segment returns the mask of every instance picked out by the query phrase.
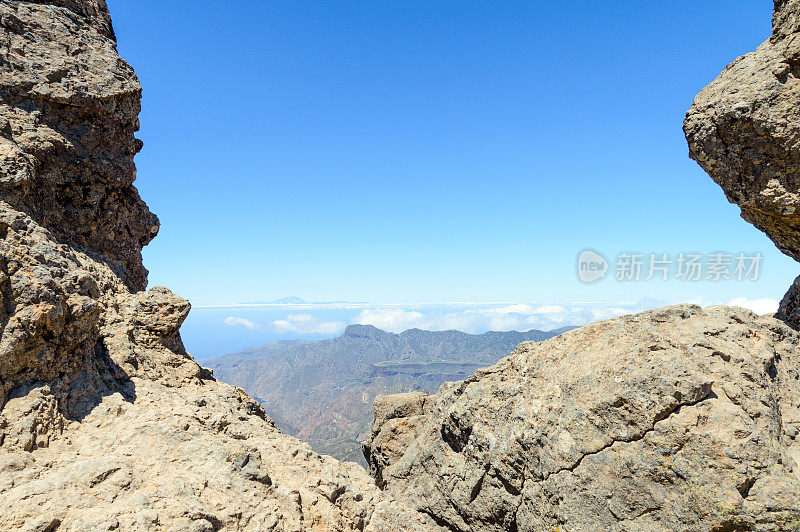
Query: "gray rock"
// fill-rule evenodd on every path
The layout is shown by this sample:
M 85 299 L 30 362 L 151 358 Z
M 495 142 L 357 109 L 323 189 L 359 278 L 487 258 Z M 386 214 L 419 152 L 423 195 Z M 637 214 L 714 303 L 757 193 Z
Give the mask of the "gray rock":
M 800 79 L 800 37 L 796 27 L 797 11 L 800 6 L 797 2 L 778 3 L 773 36 L 755 51 L 739 58 L 728 66 L 719 77 L 698 95 L 686 116 L 684 127 L 691 155 L 722 188 L 729 200 L 741 207 L 743 217 L 767 234 L 783 252 L 800 260 L 800 209 L 798 172 L 800 159 L 797 143 L 800 138 Z
M 0 2 L 1 45 L 0 50 L 0 175 L 0 197 L 16 210 L 24 212 L 59 240 L 100 254 L 132 289 L 143 289 L 147 283 L 147 273 L 142 264 L 140 250 L 158 233 L 159 221 L 146 207 L 133 184 L 136 176 L 133 158 L 143 144 L 133 136 L 139 127 L 141 87 L 134 71 L 117 53 L 109 16 L 104 0 L 62 0 L 58 2 Z M 61 43 L 63 48 L 54 48 L 53 43 Z
M 794 282 L 781 301 L 775 317 L 782 320 L 794 328 L 800 330 L 800 275 Z
M 133 70 L 117 56 L 110 18 L 102 0 L 0 1 L 0 319 L 0 530 L 552 530 L 786 530 L 800 521 L 798 333 L 781 321 L 739 309 L 680 306 L 598 323 L 541 343 L 523 343 L 511 356 L 461 382 L 444 384 L 436 395 L 408 394 L 379 398 L 366 452 L 380 487 L 359 466 L 317 454 L 309 446 L 281 433 L 256 401 L 237 388 L 218 382 L 186 353 L 178 331 L 191 305 L 161 286 L 145 292 L 146 276 L 140 252 L 159 226 L 133 187 L 140 89 Z M 766 141 L 719 162 L 721 181 L 752 212 L 765 213 L 791 229 L 792 211 L 779 209 L 784 195 L 752 175 L 753 187 L 738 190 L 726 164 L 755 169 L 759 150 L 780 152 L 777 133 L 792 136 L 788 122 Z M 777 2 L 776 33 L 766 55 L 793 39 L 797 2 Z M 698 111 L 702 125 L 727 114 L 709 106 Z M 769 170 L 781 187 L 791 186 L 790 174 Z M 775 64 L 775 76 L 793 80 L 792 69 Z M 793 232 L 784 229 L 783 247 L 791 251 Z M 716 141 L 700 124 L 695 138 Z

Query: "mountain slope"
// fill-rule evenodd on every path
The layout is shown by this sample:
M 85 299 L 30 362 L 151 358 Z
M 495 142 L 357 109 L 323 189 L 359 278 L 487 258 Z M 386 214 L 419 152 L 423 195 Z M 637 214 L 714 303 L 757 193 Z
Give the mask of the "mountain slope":
M 478 369 L 493 364 L 524 341 L 544 341 L 570 328 L 547 332 L 533 330 L 525 332 L 492 332 L 476 335 L 455 331 L 427 331 L 412 329 L 399 334 L 388 333 L 369 325 L 350 325 L 340 337 L 314 342 L 274 343 L 202 362 L 221 380 L 239 386 L 259 400 L 269 415 L 282 429 L 307 441 L 317 450 L 341 459 L 363 462 L 360 442 L 367 438 L 372 416 L 372 401 L 376 395 L 414 390 L 433 393 L 444 382 L 464 379 Z

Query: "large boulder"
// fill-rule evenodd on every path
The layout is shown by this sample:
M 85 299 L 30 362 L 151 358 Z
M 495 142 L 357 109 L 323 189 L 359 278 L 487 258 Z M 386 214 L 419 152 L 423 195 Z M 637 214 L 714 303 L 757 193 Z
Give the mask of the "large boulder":
M 461 382 L 447 385 L 430 397 L 411 394 L 384 397 L 377 401 L 372 436 L 364 447 L 374 474 L 387 494 L 429 517 L 432 522 L 451 530 L 559 530 L 582 531 L 609 530 L 791 530 L 800 522 L 800 357 L 798 333 L 780 321 L 739 308 L 713 307 L 706 309 L 686 305 L 596 323 L 541 343 L 523 343 L 509 357 Z
M 718 78 L 699 93 L 685 118 L 684 129 L 689 144 L 690 154 L 722 188 L 729 200 L 741 207 L 743 217 L 768 235 L 783 252 L 800 261 L 800 132 L 800 34 L 797 27 L 799 2 L 776 2 L 773 36 L 754 51 L 737 59 L 727 67 Z

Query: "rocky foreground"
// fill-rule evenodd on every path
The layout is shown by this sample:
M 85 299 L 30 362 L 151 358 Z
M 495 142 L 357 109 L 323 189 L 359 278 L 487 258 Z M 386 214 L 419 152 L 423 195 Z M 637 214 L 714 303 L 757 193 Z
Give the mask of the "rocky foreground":
M 375 401 L 375 422 L 365 450 L 374 478 L 358 466 L 313 453 L 307 445 L 279 432 L 257 403 L 237 388 L 220 383 L 185 352 L 178 331 L 191 305 L 162 287 L 148 290 L 140 249 L 157 234 L 158 224 L 133 187 L 141 88 L 133 70 L 117 54 L 111 21 L 104 0 L 0 1 L 0 530 L 71 530 L 781 530 L 800 530 L 800 380 L 797 324 L 798 288 L 786 295 L 779 320 L 740 309 L 679 306 L 591 325 L 540 344 L 524 344 L 496 365 L 432 394 L 385 396 Z M 800 2 L 777 0 L 773 37 L 753 54 L 738 60 L 699 96 L 684 125 L 692 152 L 748 218 L 789 254 L 799 259 L 796 116 Z
M 376 399 L 373 433 L 366 449 L 374 476 L 385 491 L 450 530 L 685 530 L 740 530 L 800 527 L 800 440 L 795 441 L 800 427 L 800 335 L 781 322 L 740 308 L 679 306 L 592 324 L 540 344 L 526 343 L 497 365 L 480 371 L 465 381 L 446 385 L 434 396 L 410 393 Z

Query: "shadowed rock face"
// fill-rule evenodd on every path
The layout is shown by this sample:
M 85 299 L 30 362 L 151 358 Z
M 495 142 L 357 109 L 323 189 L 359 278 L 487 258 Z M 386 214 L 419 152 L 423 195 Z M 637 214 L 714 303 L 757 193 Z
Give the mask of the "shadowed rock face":
M 728 66 L 719 77 L 697 96 L 685 119 L 684 127 L 691 155 L 722 188 L 729 200 L 742 208 L 742 217 L 766 233 L 783 252 L 800 261 L 800 130 L 800 34 L 797 27 L 799 2 L 776 2 L 773 36 L 755 51 L 739 58 Z
M 73 374 L 96 354 L 105 350 L 101 331 L 109 321 L 111 311 L 122 311 L 134 298 L 128 291 L 145 289 L 148 276 L 141 259 L 141 248 L 156 235 L 158 224 L 132 185 L 136 175 L 133 157 L 142 145 L 133 135 L 138 128 L 141 89 L 134 72 L 117 54 L 109 15 L 103 0 L 82 2 L 66 0 L 54 3 L 0 2 L 0 225 L 0 377 L 6 392 L 19 383 Z M 188 302 L 179 321 L 171 324 L 175 332 L 188 311 Z
M 773 33 L 772 41 L 778 41 L 786 37 L 789 37 L 800 31 L 800 1 L 796 0 L 774 0 Z
M 84 250 L 100 254 L 131 289 L 140 290 L 147 286 L 147 272 L 142 264 L 141 250 L 158 232 L 158 220 L 146 207 L 133 184 L 137 174 L 133 159 L 143 144 L 133 136 L 139 125 L 141 88 L 133 69 L 118 56 L 108 13 L 103 1 L 84 2 L 66 0 L 59 2 L 0 2 L 0 27 L 3 31 L 0 51 L 0 198 L 16 210 L 24 212 L 59 239 Z

